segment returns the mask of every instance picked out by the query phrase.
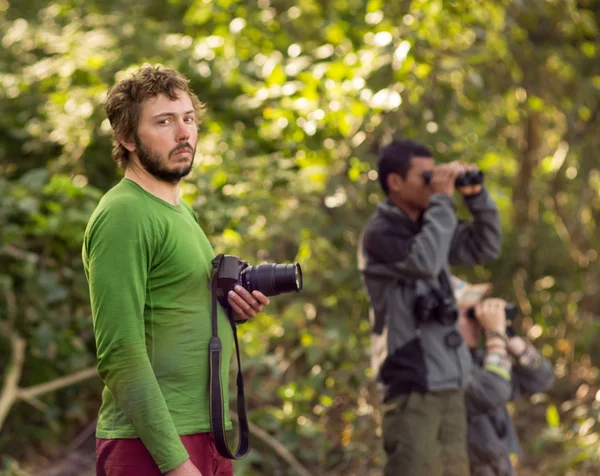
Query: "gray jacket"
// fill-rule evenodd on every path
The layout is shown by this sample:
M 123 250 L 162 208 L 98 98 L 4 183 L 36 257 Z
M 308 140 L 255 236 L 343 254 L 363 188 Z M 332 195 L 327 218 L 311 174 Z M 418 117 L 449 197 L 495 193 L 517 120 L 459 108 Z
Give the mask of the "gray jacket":
M 473 219 L 467 222 L 459 222 L 456 216 L 453 199 L 445 195 L 437 194 L 432 197 L 428 208 L 417 222 L 411 221 L 390 199 L 380 203 L 361 233 L 358 254 L 358 263 L 371 305 L 370 315 L 372 334 L 372 363 L 375 374 L 384 386 L 384 402 L 397 395 L 413 391 L 427 392 L 463 388 L 471 371 L 471 357 L 458 332 L 455 319 L 448 322 L 433 320 L 425 322 L 417 320 L 414 311 L 417 298 L 434 292 L 454 300 L 452 291 L 448 289 L 450 281 L 449 265 L 473 265 L 485 263 L 498 258 L 501 248 L 501 230 L 498 208 L 485 189 L 481 193 L 464 199 Z
M 515 472 L 510 461 L 511 452 L 521 457 L 519 441 L 513 422 L 505 404 L 510 400 L 515 400 L 523 396 L 548 390 L 554 379 L 552 364 L 540 355 L 528 344 L 529 348 L 537 357 L 533 365 L 524 365 L 517 362 L 513 362 L 511 380 L 506 380 L 494 373 L 487 371 L 483 368 L 483 352 L 480 350 L 473 352 L 474 368 L 465 392 L 468 422 L 468 451 L 472 476 L 514 476 Z

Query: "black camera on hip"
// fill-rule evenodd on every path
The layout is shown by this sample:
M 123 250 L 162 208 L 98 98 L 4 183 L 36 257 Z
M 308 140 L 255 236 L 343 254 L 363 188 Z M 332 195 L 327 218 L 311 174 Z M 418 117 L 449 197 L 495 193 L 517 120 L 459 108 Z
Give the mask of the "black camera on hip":
M 266 296 L 273 296 L 292 291 L 300 292 L 303 286 L 302 271 L 300 265 L 295 262 L 291 264 L 266 264 L 251 266 L 247 262 L 236 256 L 228 255 L 219 255 L 216 259 L 220 260 L 213 279 L 216 279 L 216 291 L 217 299 L 224 308 L 229 309 L 228 294 L 236 285 L 240 285 L 251 293 L 255 290 L 262 292 Z
M 483 183 L 484 179 L 484 173 L 479 170 L 470 170 L 460 173 L 455 181 L 455 187 L 463 187 L 473 185 L 479 185 Z M 426 185 L 430 184 L 432 176 L 432 171 L 423 172 L 423 178 Z
M 416 320 L 421 323 L 436 321 L 443 324 L 452 324 L 457 320 L 459 312 L 455 299 L 451 297 L 442 296 L 431 291 L 430 293 L 418 296 L 415 301 L 414 311 Z
M 513 324 L 518 316 L 519 312 L 518 307 L 513 303 L 507 303 L 505 307 L 506 323 L 506 333 L 508 337 L 512 337 L 516 335 L 516 331 L 514 329 Z M 476 320 L 475 311 L 473 306 L 466 311 L 466 315 L 469 319 Z

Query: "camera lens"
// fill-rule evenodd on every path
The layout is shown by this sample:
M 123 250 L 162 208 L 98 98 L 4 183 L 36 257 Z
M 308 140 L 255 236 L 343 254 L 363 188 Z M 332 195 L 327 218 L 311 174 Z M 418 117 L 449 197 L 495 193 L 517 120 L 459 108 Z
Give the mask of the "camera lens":
M 242 273 L 241 278 L 243 287 L 250 292 L 257 290 L 268 296 L 274 296 L 283 293 L 295 291 L 300 292 L 303 286 L 302 272 L 299 263 L 291 264 L 271 264 L 252 266 L 247 267 Z

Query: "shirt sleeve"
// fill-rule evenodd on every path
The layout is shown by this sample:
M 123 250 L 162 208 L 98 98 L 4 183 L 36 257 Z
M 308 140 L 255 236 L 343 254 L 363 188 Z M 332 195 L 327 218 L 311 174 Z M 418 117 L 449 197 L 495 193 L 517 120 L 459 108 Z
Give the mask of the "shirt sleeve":
M 151 365 L 146 347 L 145 335 L 144 308 L 146 297 L 146 284 L 155 242 L 151 227 L 124 206 L 113 206 L 102 211 L 93 222 L 84 241 L 84 252 L 87 256 L 85 269 L 89 285 L 97 351 L 98 371 L 102 380 L 156 462 L 162 473 L 178 466 L 188 459 L 188 454 L 180 439 Z
M 554 372 L 552 364 L 538 352 L 532 344 L 526 341 L 526 348 L 523 354 L 519 358 L 515 358 L 515 362 L 513 369 L 514 380 L 513 385 L 514 398 L 524 395 L 530 395 L 537 392 L 545 392 L 552 386 L 554 379 Z
M 471 266 L 488 263 L 495 260 L 500 256 L 502 241 L 502 232 L 498 207 L 485 188 L 478 195 L 464 197 L 464 200 L 472 215 L 472 220 L 458 224 L 450 248 L 449 261 L 451 265 L 466 266 Z
M 447 263 L 449 250 L 457 223 L 454 207 L 454 203 L 450 197 L 440 194 L 435 194 L 431 199 L 428 209 L 424 212 L 422 229 L 413 237 L 407 240 L 395 235 L 393 230 L 374 227 L 366 229 L 362 241 L 363 253 L 369 258 L 362 271 L 366 274 L 386 278 L 395 279 L 399 278 L 411 280 L 436 278 Z
M 497 363 L 493 363 L 490 358 L 485 360 L 483 368 L 475 364 L 465 391 L 465 400 L 468 416 L 472 417 L 479 414 L 489 412 L 497 408 L 505 405 L 510 400 L 511 394 L 511 386 L 510 375 L 507 376 L 504 371 L 499 373 Z M 504 368 L 504 365 L 499 366 Z

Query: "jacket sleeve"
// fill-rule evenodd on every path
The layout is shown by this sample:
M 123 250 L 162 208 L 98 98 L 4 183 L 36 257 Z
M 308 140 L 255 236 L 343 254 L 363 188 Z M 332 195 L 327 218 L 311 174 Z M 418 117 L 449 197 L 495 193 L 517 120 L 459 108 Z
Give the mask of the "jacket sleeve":
M 97 368 L 102 380 L 156 462 L 163 473 L 188 460 L 188 454 L 180 439 L 150 362 L 146 346 L 144 315 L 147 276 L 152 262 L 154 237 L 148 226 L 124 207 L 116 205 L 103 211 L 94 221 L 84 240 L 84 263 L 89 285 L 97 352 Z
M 446 195 L 437 194 L 432 197 L 428 208 L 423 214 L 423 224 L 419 233 L 409 240 L 401 238 L 401 233 L 375 226 L 367 227 L 362 240 L 362 247 L 367 257 L 367 263 L 361 271 L 368 274 L 394 279 L 402 278 L 407 280 L 432 279 L 436 277 L 447 263 L 447 259 L 451 242 L 457 223 L 452 199 Z
M 465 390 L 465 400 L 467 411 L 467 415 L 471 417 L 482 413 L 486 413 L 498 407 L 503 406 L 511 399 L 512 387 L 509 374 L 505 371 L 494 365 L 488 365 L 484 364 L 484 368 L 474 364 L 472 373 Z
M 531 343 L 527 342 L 527 350 L 525 355 L 521 359 L 516 359 L 513 365 L 513 399 L 523 394 L 530 395 L 539 392 L 545 392 L 551 387 L 554 381 L 554 371 L 551 363 L 536 350 Z
M 498 207 L 485 188 L 479 194 L 469 197 L 465 197 L 465 202 L 471 213 L 472 221 L 458 223 L 450 248 L 449 259 L 450 265 L 469 266 L 488 263 L 498 258 L 501 252 L 501 243 L 502 233 Z

